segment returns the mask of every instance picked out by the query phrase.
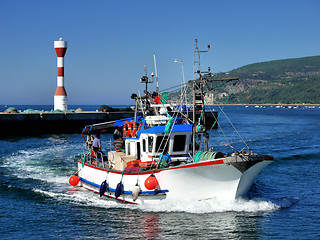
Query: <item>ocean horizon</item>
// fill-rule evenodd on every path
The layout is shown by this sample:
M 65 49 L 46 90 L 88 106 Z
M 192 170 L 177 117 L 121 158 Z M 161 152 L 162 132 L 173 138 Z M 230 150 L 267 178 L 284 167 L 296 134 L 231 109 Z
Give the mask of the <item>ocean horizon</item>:
M 28 109 L 30 109 L 42 111 L 50 111 L 54 109 L 54 105 L 0 105 L 0 112 L 4 112 L 6 110 L 11 107 L 13 107 L 19 111 L 24 111 Z M 75 110 L 79 108 L 80 108 L 84 111 L 98 111 L 101 105 L 68 105 L 68 109 L 71 110 Z M 109 106 L 115 108 L 124 108 L 134 106 L 133 104 L 121 105 L 113 105 L 111 104 L 107 106 Z
M 42 111 L 50 111 L 54 109 L 54 105 L 38 105 L 34 104 L 18 105 L 12 104 L 14 105 L 0 105 L 0 112 L 4 112 L 6 110 L 11 107 L 13 107 L 19 111 L 21 112 L 30 109 Z M 79 108 L 80 108 L 84 111 L 98 111 L 101 106 L 105 105 L 109 106 L 113 108 L 122 108 L 133 107 L 136 105 L 134 104 L 106 104 L 98 105 L 93 104 L 91 105 L 68 105 L 68 109 L 71 110 L 75 110 Z M 294 106 L 309 107 L 313 106 L 316 107 L 320 107 L 320 104 L 226 104 L 226 106 L 252 106 L 250 107 L 257 106 L 266 107 L 271 106 L 269 107 L 280 106 Z M 221 106 L 224 104 L 214 104 L 212 105 L 207 105 L 210 106 Z

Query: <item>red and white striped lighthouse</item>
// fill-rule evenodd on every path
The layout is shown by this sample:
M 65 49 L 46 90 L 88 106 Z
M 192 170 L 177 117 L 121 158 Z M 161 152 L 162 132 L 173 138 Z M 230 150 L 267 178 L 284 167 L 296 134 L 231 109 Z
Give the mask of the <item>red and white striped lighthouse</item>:
M 54 41 L 54 46 L 57 56 L 57 88 L 54 97 L 54 110 L 59 110 L 63 111 L 67 110 L 67 95 L 66 91 L 64 87 L 64 58 L 67 48 L 67 43 L 66 41 L 62 41 L 62 38 L 60 38 L 59 41 Z

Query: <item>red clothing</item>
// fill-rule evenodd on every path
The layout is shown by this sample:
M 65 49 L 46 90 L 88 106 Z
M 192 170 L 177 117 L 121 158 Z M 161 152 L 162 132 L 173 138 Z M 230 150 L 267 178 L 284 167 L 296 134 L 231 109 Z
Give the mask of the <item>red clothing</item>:
M 159 104 L 161 104 L 161 101 L 159 96 L 156 96 L 154 99 L 154 103 Z
M 118 138 L 120 139 L 116 139 L 113 143 L 113 147 L 114 145 L 115 150 L 119 150 L 124 149 L 124 140 L 122 138 Z

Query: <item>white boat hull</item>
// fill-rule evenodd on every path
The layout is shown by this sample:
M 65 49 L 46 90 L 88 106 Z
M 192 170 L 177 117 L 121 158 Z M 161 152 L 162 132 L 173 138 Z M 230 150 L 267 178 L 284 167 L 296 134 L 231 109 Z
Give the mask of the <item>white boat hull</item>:
M 230 159 L 226 158 L 222 159 L 210 160 L 188 164 L 165 169 L 157 169 L 157 170 L 138 173 L 130 173 L 126 172 L 122 174 L 122 172 L 110 170 L 109 172 L 105 169 L 86 164 L 78 163 L 79 176 L 80 180 L 80 185 L 89 190 L 99 193 L 99 189 L 102 182 L 106 179 L 110 189 L 104 193 L 104 196 L 115 199 L 115 190 L 118 184 L 121 180 L 124 187 L 124 193 L 116 199 L 120 201 L 137 204 L 154 203 L 168 201 L 180 201 L 201 200 L 214 198 L 225 199 L 234 199 L 240 197 L 245 196 L 250 188 L 254 180 L 261 171 L 264 168 L 272 162 L 272 160 L 265 160 L 257 162 L 244 171 L 241 171 L 232 164 L 230 164 Z M 145 181 L 153 172 L 159 184 L 155 190 L 148 190 L 144 185 Z M 138 181 L 141 188 L 141 193 L 137 200 L 133 202 L 132 195 L 132 190 Z

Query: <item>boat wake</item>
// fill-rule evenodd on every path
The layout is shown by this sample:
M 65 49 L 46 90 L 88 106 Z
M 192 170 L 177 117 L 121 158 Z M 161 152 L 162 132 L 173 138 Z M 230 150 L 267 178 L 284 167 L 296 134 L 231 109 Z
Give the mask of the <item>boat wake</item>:
M 299 198 L 295 197 L 287 197 L 285 198 L 280 199 L 273 201 L 281 208 L 289 208 L 293 205 L 299 201 Z
M 16 177 L 20 179 L 26 179 L 39 180 L 44 182 L 62 184 L 68 183 L 68 177 L 70 174 L 70 167 L 75 165 L 74 162 L 74 153 L 67 154 L 68 148 L 73 146 L 68 145 L 58 144 L 59 145 L 54 144 L 53 146 L 34 149 L 26 150 L 20 150 L 2 159 L 2 167 L 7 168 L 6 175 L 10 175 Z
M 110 209 L 125 209 L 136 210 L 144 212 L 182 212 L 198 214 L 210 213 L 233 212 L 245 212 L 249 213 L 272 212 L 284 207 L 289 207 L 299 200 L 292 198 L 287 198 L 275 201 L 269 201 L 252 199 L 250 200 L 245 199 L 229 200 L 208 199 L 200 201 L 183 201 L 158 204 L 132 205 L 120 203 L 112 200 L 108 201 L 105 197 L 100 198 L 99 195 L 88 191 L 80 187 L 70 187 L 68 183 L 68 176 L 70 176 L 70 166 L 74 164 L 74 152 L 67 153 L 71 145 L 58 144 L 54 143 L 52 147 L 41 148 L 25 150 L 21 150 L 3 159 L 2 166 L 7 169 L 6 174 L 9 179 L 14 179 L 19 180 L 20 187 L 55 201 L 67 202 L 81 206 L 86 206 Z M 14 183 L 7 183 L 11 185 Z
M 82 206 L 96 207 L 109 209 L 113 209 L 117 208 L 124 209 L 139 210 L 143 212 L 181 212 L 199 214 L 211 213 L 234 212 L 256 213 L 265 212 L 270 212 L 275 211 L 283 207 L 283 206 L 277 204 L 270 201 L 258 200 L 248 200 L 244 199 L 230 200 L 210 199 L 199 201 L 185 202 L 187 201 L 178 201 L 159 204 L 151 204 L 137 205 L 125 204 L 110 200 L 103 197 L 101 198 L 96 194 L 87 191 L 79 187 L 73 187 L 66 193 L 58 193 L 39 190 L 33 190 L 42 194 L 60 201 L 69 201 L 74 204 Z
M 264 212 L 268 212 L 278 210 L 279 206 L 273 203 L 268 201 L 254 200 L 249 200 L 241 199 L 233 200 L 207 199 L 207 200 L 188 202 L 183 202 L 167 203 L 159 205 L 150 205 L 152 204 L 140 206 L 140 209 L 144 211 L 157 212 L 183 212 L 199 214 L 208 213 L 234 212 L 247 212 L 251 213 Z

